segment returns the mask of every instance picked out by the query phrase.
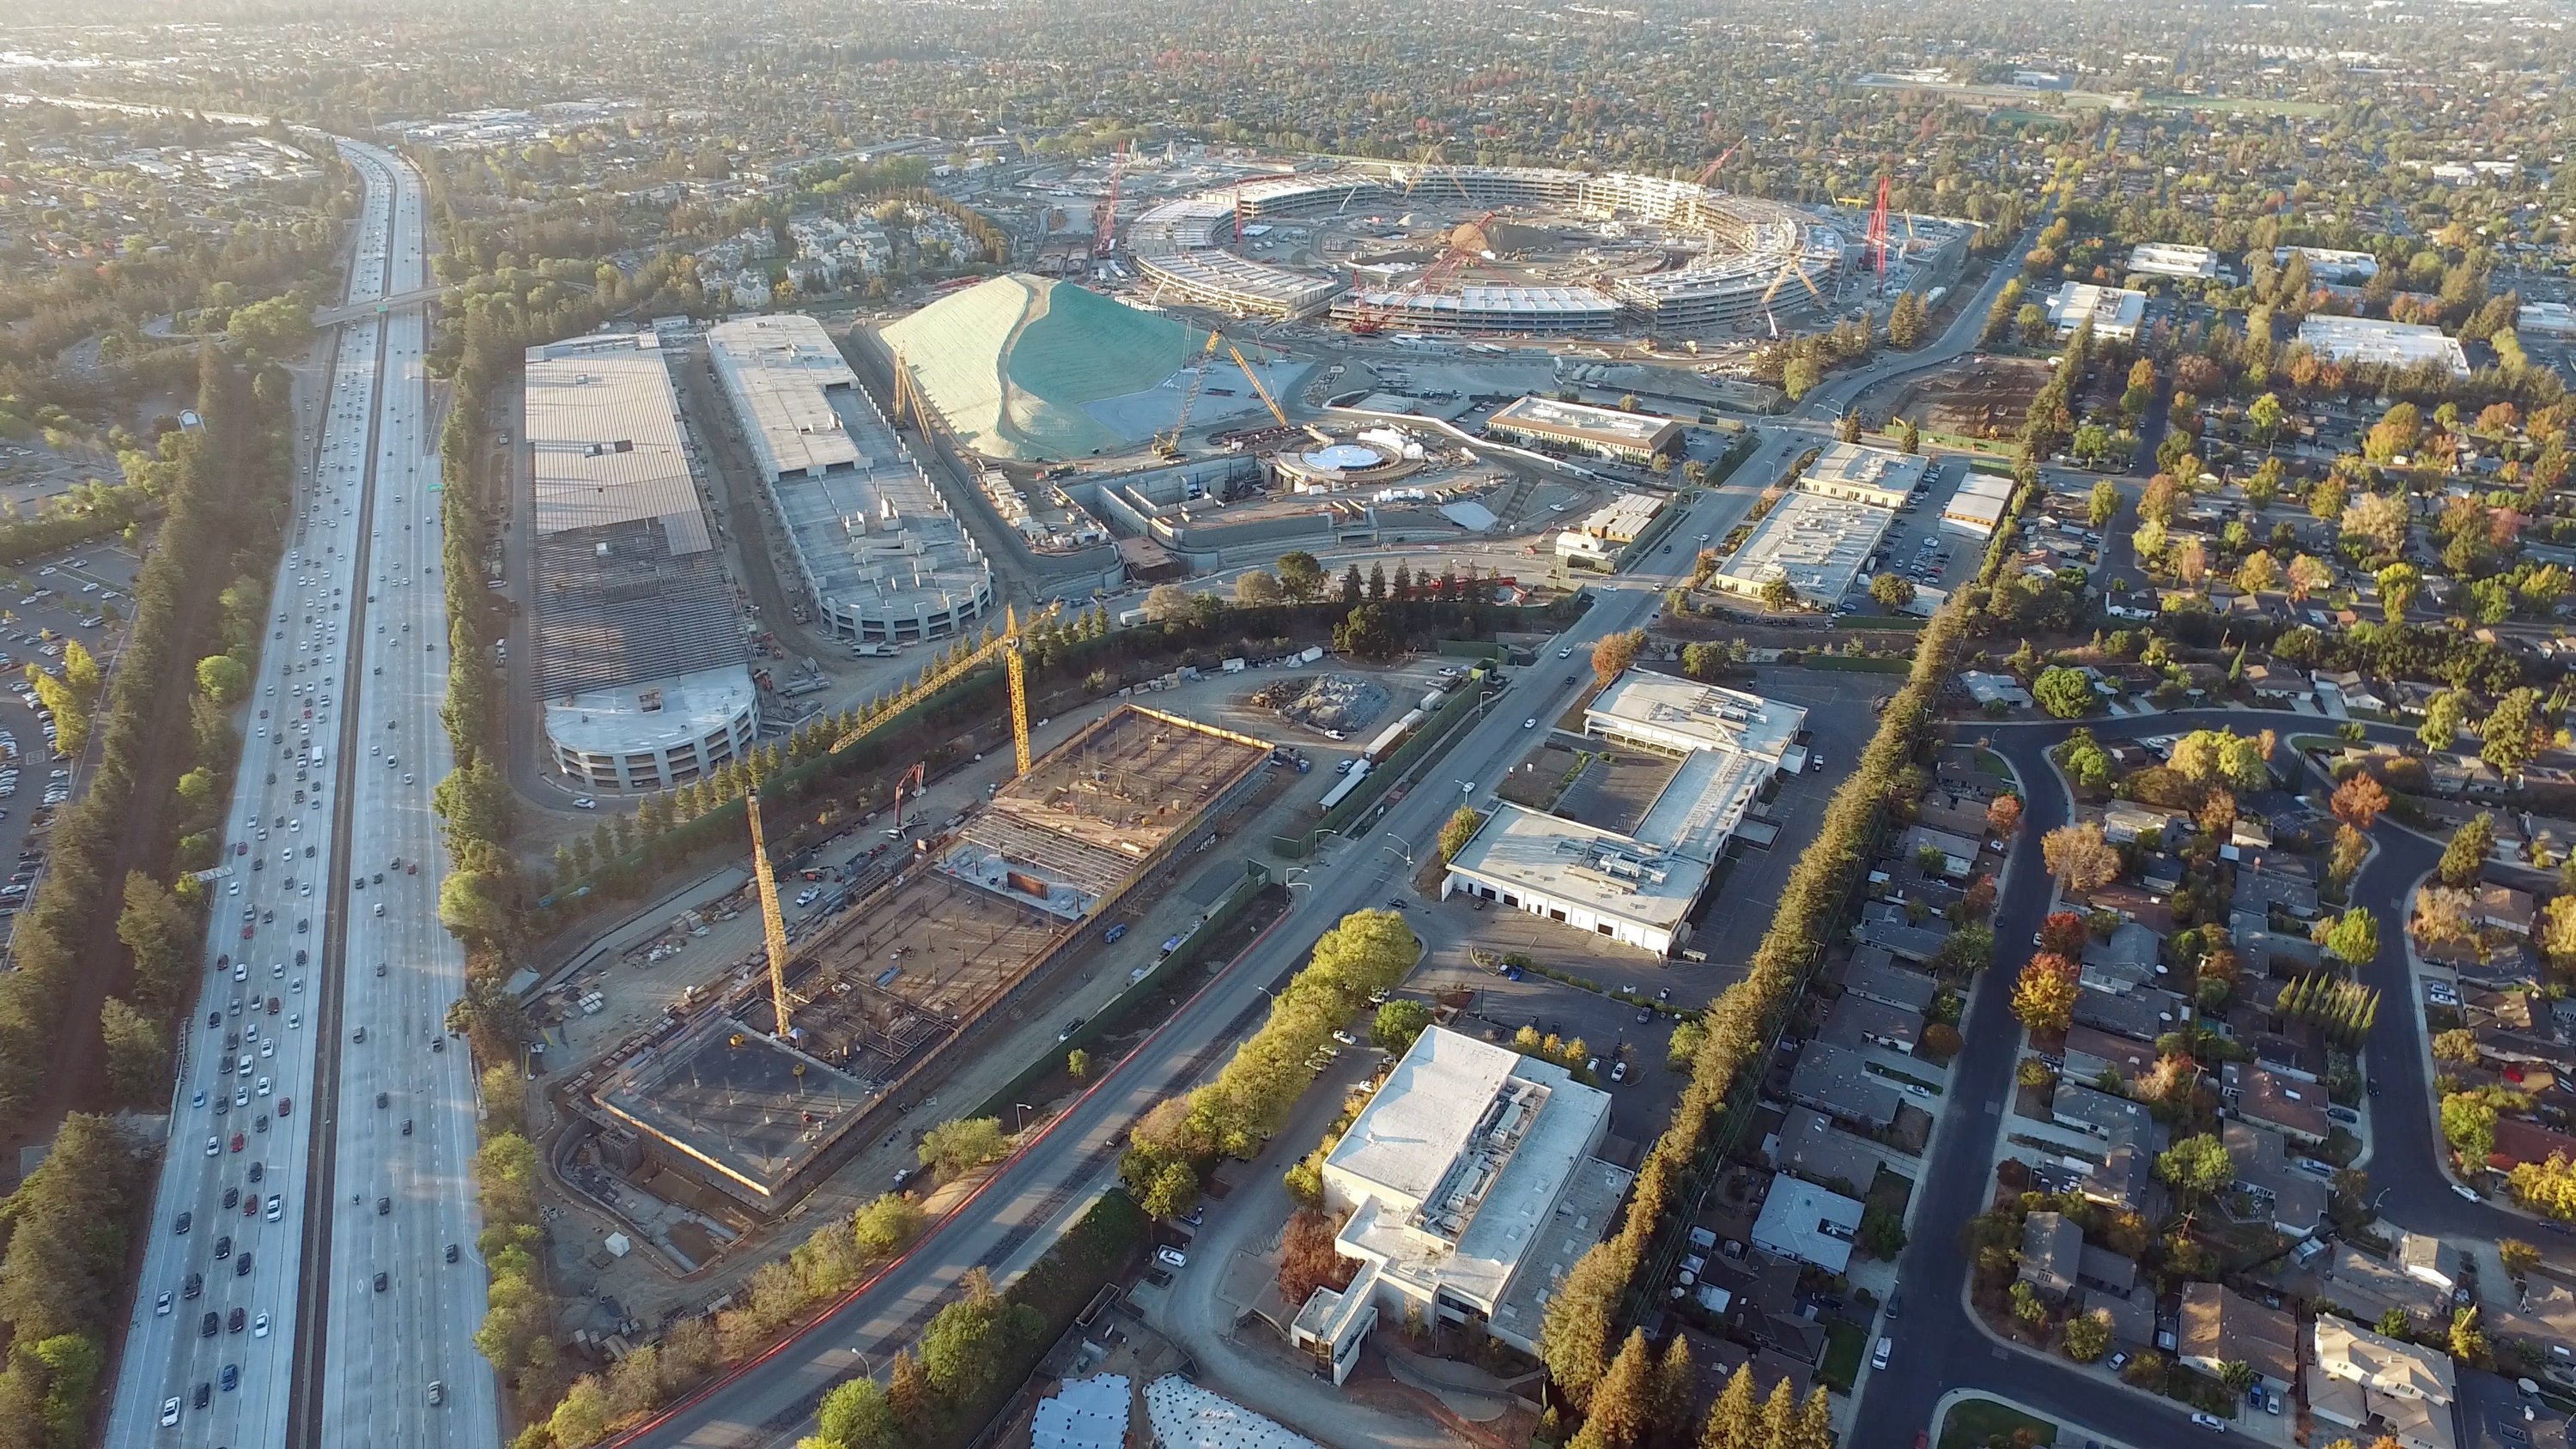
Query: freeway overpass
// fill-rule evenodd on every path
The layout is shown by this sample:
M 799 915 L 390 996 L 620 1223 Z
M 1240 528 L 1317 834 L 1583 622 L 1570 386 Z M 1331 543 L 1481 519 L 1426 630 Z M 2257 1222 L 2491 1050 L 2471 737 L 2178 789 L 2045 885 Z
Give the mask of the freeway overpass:
M 430 284 L 370 300 L 337 307 L 315 309 L 312 318 L 313 327 L 320 329 L 402 311 L 440 297 L 449 288 L 438 284 Z

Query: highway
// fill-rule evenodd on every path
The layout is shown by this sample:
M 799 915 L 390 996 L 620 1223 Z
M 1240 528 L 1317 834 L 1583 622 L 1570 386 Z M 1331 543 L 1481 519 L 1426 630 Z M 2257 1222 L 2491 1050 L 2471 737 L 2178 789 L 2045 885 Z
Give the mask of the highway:
M 1257 1019 L 1264 991 L 1301 966 L 1317 937 L 1348 912 L 1383 904 L 1411 875 L 1395 844 L 1422 856 L 1459 799 L 1453 788 L 1410 791 L 1367 838 L 1330 844 L 1284 922 L 1185 1003 L 1172 1017 L 991 1180 L 980 1196 L 937 1226 L 909 1255 L 801 1336 L 617 1442 L 657 1449 L 741 1449 L 792 1442 L 823 1392 L 865 1363 L 882 1375 L 895 1349 L 909 1345 L 970 1266 L 1002 1271 L 1022 1264 L 1087 1203 L 1087 1190 L 1114 1173 L 1117 1136 L 1153 1105 L 1207 1077 Z M 1479 721 L 1472 722 L 1436 768 L 1443 783 L 1472 776 L 1489 788 L 1504 761 L 1526 749 L 1536 724 L 1551 722 L 1573 704 L 1595 639 L 1652 621 L 1665 588 L 1687 573 L 1689 554 L 1679 552 L 1647 569 L 1593 586 L 1593 608 L 1557 642 L 1571 657 L 1547 656 L 1516 672 Z M 1690 538 L 1737 501 L 1711 493 L 1694 499 L 1675 536 Z
M 312 1018 L 330 960 L 320 950 L 331 904 L 316 884 L 338 856 L 337 773 L 327 763 L 351 654 L 350 605 L 358 578 L 357 539 L 341 516 L 364 489 L 385 339 L 382 322 L 354 324 L 339 337 L 326 385 L 308 399 L 300 444 L 312 469 L 274 585 L 270 634 L 242 720 L 244 755 L 225 829 L 224 876 L 213 880 L 207 981 L 181 1035 L 169 1141 L 154 1191 L 144 1261 L 109 1413 L 109 1445 L 258 1446 L 284 1443 L 298 1310 L 299 1244 L 311 1190 L 310 1139 L 291 1103 L 310 1100 L 320 1024 Z M 370 174 L 346 294 L 358 301 L 384 288 L 392 200 L 380 174 Z
M 375 470 L 369 495 L 344 509 L 341 526 L 361 537 L 365 590 L 352 609 L 359 650 L 347 694 L 354 701 L 330 746 L 351 775 L 339 837 L 348 843 L 328 885 L 342 905 L 333 922 L 332 958 L 346 963 L 323 1010 L 332 1024 L 317 1097 L 317 1188 L 328 1200 L 309 1225 L 308 1262 L 329 1265 L 307 1282 L 304 1363 L 291 1444 L 473 1449 L 499 1444 L 497 1384 L 471 1338 L 485 1313 L 487 1278 L 475 1246 L 480 1225 L 470 1171 L 477 1144 L 475 1082 L 469 1051 L 443 1032 L 447 1008 L 465 989 L 463 950 L 440 922 L 437 897 L 446 866 L 430 793 L 454 763 L 439 711 L 446 695 L 449 644 L 441 563 L 439 465 L 425 382 L 426 322 L 416 309 L 388 317 Z M 389 288 L 416 291 L 427 272 L 424 184 L 408 163 L 363 147 L 394 178 L 397 239 Z

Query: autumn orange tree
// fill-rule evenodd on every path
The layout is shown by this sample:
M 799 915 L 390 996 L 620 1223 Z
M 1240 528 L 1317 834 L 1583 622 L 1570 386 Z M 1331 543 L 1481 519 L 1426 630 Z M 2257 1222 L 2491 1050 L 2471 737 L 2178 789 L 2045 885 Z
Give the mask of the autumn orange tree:
M 2330 808 L 2336 819 L 2357 830 L 2367 831 L 2390 804 L 2386 790 L 2377 779 L 2366 771 L 2357 771 L 2342 782 L 2331 795 Z
M 2080 985 L 2080 968 L 2066 957 L 2052 952 L 2043 952 L 2033 956 L 2020 973 L 2013 992 L 2013 1010 L 2026 1028 L 2035 1035 L 2063 1032 L 2070 1024 Z

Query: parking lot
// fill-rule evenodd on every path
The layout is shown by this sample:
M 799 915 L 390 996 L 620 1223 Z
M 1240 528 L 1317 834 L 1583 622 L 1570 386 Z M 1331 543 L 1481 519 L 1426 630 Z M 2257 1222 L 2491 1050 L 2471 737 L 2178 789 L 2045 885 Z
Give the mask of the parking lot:
M 46 828 L 57 810 L 75 794 L 75 762 L 55 757 L 24 672 L 31 665 L 59 674 L 65 640 L 76 638 L 108 669 L 123 640 L 122 626 L 110 624 L 105 611 L 114 610 L 120 619 L 131 610 L 129 593 L 140 559 L 119 545 L 94 545 L 71 549 L 0 573 L 0 673 L 7 676 L 8 689 L 0 694 L 0 852 L 13 862 L 11 879 L 0 887 L 0 923 L 12 919 L 37 886 Z

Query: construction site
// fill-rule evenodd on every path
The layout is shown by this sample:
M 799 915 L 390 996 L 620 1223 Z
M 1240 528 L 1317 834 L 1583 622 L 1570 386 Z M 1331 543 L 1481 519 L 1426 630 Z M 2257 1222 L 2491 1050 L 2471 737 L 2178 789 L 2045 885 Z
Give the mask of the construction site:
M 1045 755 L 1031 758 L 981 806 L 911 839 L 912 851 L 861 877 L 850 905 L 790 947 L 768 862 L 755 845 L 759 893 L 767 924 L 766 970 L 742 969 L 703 1000 L 591 1066 L 571 1088 L 606 1134 L 602 1156 L 634 1182 L 671 1173 L 719 1197 L 665 1183 L 655 1193 L 685 1199 L 737 1230 L 782 1211 L 874 1131 L 857 1131 L 880 1112 L 896 1117 L 909 1090 L 1008 1002 L 1013 1017 L 1039 1011 L 1058 968 L 1118 929 L 1111 919 L 1152 902 L 1130 898 L 1173 857 L 1214 844 L 1213 825 L 1252 797 L 1273 755 L 1266 740 L 1123 704 Z

